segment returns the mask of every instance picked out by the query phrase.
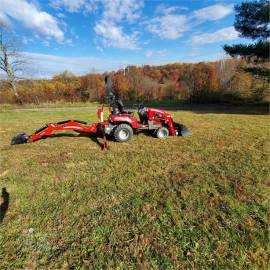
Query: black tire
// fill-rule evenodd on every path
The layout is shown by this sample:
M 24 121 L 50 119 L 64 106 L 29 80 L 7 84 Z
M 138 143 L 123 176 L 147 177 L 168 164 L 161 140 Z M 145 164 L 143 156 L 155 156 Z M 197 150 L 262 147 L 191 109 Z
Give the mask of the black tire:
M 169 135 L 169 131 L 167 127 L 161 127 L 157 129 L 155 133 L 155 136 L 160 139 L 164 139 L 168 137 Z
M 133 135 L 133 130 L 131 126 L 127 124 L 119 124 L 114 130 L 114 137 L 117 142 L 125 142 L 129 140 L 130 140 Z

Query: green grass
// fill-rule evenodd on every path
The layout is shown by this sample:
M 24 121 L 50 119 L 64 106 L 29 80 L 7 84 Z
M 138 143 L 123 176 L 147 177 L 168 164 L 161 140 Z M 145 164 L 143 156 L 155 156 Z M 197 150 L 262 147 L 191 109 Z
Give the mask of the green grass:
M 192 104 L 184 101 L 178 100 L 154 100 L 150 101 L 140 102 L 133 101 L 135 102 L 125 102 L 125 106 L 129 107 L 135 104 L 139 104 L 141 103 L 149 107 L 157 107 L 174 108 L 174 109 L 178 107 L 198 110 L 199 108 L 204 110 L 209 107 L 212 109 L 216 110 L 223 107 L 230 110 L 234 110 L 235 108 L 239 111 L 247 112 L 251 107 L 252 109 L 256 108 L 257 113 L 263 112 L 267 112 L 267 104 L 261 103 L 255 104 L 255 103 L 251 105 L 242 103 L 243 104 L 215 104 L 217 105 L 211 104 Z M 48 108 L 52 109 L 57 108 L 70 108 L 70 107 L 74 108 L 79 107 L 77 108 L 86 107 L 98 107 L 103 103 L 95 102 L 75 102 L 73 103 L 69 102 L 55 101 L 57 102 L 34 104 L 25 104 L 21 105 L 15 104 L 0 104 L 0 112 L 2 112 L 19 109 L 37 109 Z M 108 102 L 103 104 L 107 107 L 109 106 Z
M 44 103 L 38 104 L 25 104 L 21 105 L 15 104 L 0 104 L 0 111 L 18 109 L 23 109 L 42 108 L 56 108 L 75 107 L 95 107 L 99 106 L 99 103 L 97 102 L 73 102 L 75 103 L 67 102 L 63 102 L 59 101 L 61 102 Z
M 183 123 L 192 129 L 193 135 L 189 137 L 171 137 L 166 140 L 159 140 L 143 134 L 134 137 L 130 142 L 121 144 L 110 141 L 110 151 L 102 151 L 96 142 L 87 137 L 66 137 L 50 138 L 30 144 L 9 146 L 10 138 L 19 131 L 32 132 L 47 122 L 74 118 L 91 122 L 96 121 L 96 112 L 81 111 L 59 112 L 0 112 L 1 126 L 1 155 L 0 188 L 6 187 L 10 195 L 9 208 L 0 227 L 0 269 L 170 269 L 269 269 L 269 214 L 270 197 L 269 180 L 269 115 L 257 113 L 256 108 L 249 107 L 249 114 L 237 113 L 237 108 L 232 112 L 214 113 L 183 111 L 172 112 L 175 120 Z
M 76 102 L 72 103 L 59 101 L 59 102 L 44 103 L 38 104 L 25 104 L 21 105 L 13 104 L 0 104 L 0 110 L 5 111 L 3 110 L 22 109 L 43 108 L 61 108 L 68 107 L 96 107 L 100 105 L 100 103 L 98 102 Z M 142 102 L 147 106 L 151 106 L 158 107 L 158 106 L 165 107 L 174 107 L 179 106 L 185 104 L 183 101 L 172 100 L 168 100 L 162 101 L 153 100 L 153 101 Z M 127 102 L 127 105 L 137 103 L 139 102 L 130 102 L 132 103 Z
M 130 104 L 138 103 L 137 104 L 143 103 L 145 106 L 158 107 L 175 107 L 180 106 L 184 104 L 188 104 L 188 102 L 183 100 L 182 101 L 180 100 L 149 100 L 151 101 L 138 102 L 134 102 Z
M 100 103 L 98 102 L 73 102 L 75 103 L 68 102 L 64 102 L 61 101 L 57 102 L 46 103 L 36 104 L 25 104 L 21 105 L 15 104 L 0 104 L 0 111 L 3 111 L 17 109 L 29 109 L 48 108 L 58 108 L 79 107 L 96 107 L 100 105 Z M 184 102 L 175 100 L 161 101 L 157 101 L 153 101 L 143 102 L 144 105 L 149 106 L 160 107 L 174 107 L 179 106 L 184 104 Z M 127 102 L 126 106 L 131 105 L 136 103 L 138 102 L 133 102 L 131 103 Z

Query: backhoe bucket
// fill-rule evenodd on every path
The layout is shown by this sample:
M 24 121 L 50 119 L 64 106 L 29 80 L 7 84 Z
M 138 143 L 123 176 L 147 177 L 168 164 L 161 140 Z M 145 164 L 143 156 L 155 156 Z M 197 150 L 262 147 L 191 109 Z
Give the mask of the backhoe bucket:
M 190 130 L 185 126 L 181 124 L 175 123 L 174 122 L 175 131 L 176 129 L 177 136 L 184 136 L 182 137 L 188 136 L 192 134 L 191 130 Z
M 19 133 L 13 137 L 11 141 L 11 145 L 20 144 L 27 143 L 28 141 L 29 136 L 25 133 L 21 132 L 23 133 Z

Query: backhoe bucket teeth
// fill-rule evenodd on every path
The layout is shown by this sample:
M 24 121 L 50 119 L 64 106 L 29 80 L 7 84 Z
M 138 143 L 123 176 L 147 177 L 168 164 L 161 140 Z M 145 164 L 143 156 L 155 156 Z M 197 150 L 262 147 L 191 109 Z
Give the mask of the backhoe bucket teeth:
M 28 141 L 29 136 L 25 133 L 19 133 L 13 137 L 11 141 L 11 145 L 20 144 L 27 143 Z
M 183 126 L 185 127 L 182 127 L 181 132 L 181 136 L 183 136 L 183 137 L 192 135 L 191 129 L 190 131 L 187 127 Z

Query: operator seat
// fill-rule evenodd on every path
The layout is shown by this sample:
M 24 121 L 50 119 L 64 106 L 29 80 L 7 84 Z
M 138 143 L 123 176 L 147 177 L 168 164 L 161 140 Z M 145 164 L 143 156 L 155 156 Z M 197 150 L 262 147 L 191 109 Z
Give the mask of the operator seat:
M 141 106 L 138 111 L 139 119 L 140 117 L 140 122 L 143 124 L 147 124 L 148 122 L 148 116 L 146 110 L 147 109 L 143 106 Z
M 119 98 L 115 98 L 112 104 L 112 108 L 113 112 L 112 113 L 113 115 L 126 114 L 131 114 L 134 112 L 129 110 L 124 110 L 124 105 L 121 99 Z

